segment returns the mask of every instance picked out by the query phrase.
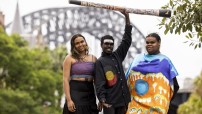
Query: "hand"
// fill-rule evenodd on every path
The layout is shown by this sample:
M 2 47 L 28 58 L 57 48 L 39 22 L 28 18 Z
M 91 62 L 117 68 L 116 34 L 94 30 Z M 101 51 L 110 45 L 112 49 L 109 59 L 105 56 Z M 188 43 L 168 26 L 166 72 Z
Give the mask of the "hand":
M 130 25 L 130 22 L 129 13 L 125 11 L 127 10 L 123 9 L 124 10 L 120 11 L 125 17 L 126 24 Z
M 100 113 L 102 110 L 103 106 L 101 102 L 99 102 L 97 108 L 99 111 Z
M 107 108 L 109 108 L 113 105 L 108 104 L 104 102 L 103 101 L 102 105 Z
M 71 99 L 70 101 L 67 101 L 68 110 L 71 112 L 75 112 L 76 110 L 76 108 L 74 103 Z

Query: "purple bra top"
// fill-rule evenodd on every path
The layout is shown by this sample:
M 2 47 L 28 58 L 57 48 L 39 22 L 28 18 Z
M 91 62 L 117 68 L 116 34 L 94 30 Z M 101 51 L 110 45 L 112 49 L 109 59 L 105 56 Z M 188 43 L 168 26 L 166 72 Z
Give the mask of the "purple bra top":
M 77 62 L 73 64 L 72 63 L 70 74 L 72 79 L 73 78 L 92 78 L 94 75 L 94 67 L 95 63 L 93 62 Z

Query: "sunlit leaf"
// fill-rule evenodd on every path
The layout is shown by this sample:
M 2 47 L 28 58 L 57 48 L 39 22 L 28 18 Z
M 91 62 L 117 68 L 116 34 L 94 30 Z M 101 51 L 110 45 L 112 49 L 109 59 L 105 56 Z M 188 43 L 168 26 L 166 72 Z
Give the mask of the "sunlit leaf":
M 197 45 L 196 43 L 194 49 L 196 49 L 198 47 L 198 43 Z
M 191 37 L 192 39 L 192 34 L 190 33 L 188 33 L 190 39 Z

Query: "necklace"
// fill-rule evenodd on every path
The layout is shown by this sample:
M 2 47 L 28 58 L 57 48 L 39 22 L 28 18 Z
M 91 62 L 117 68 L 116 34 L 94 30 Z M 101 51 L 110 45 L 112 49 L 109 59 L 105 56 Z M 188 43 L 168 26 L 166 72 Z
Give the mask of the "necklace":
M 86 56 L 86 55 L 79 57 L 80 60 L 84 60 Z

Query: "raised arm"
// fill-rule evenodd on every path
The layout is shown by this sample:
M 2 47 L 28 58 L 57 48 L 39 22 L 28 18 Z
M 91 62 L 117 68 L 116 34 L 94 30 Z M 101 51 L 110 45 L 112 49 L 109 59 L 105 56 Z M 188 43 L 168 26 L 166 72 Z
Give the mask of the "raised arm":
M 132 29 L 131 23 L 130 22 L 129 13 L 128 13 L 125 11 L 120 12 L 125 16 L 125 30 L 121 43 L 118 47 L 117 50 L 114 51 L 119 55 L 121 61 L 123 61 L 125 58 L 127 54 L 127 53 L 132 41 L 131 33 Z

